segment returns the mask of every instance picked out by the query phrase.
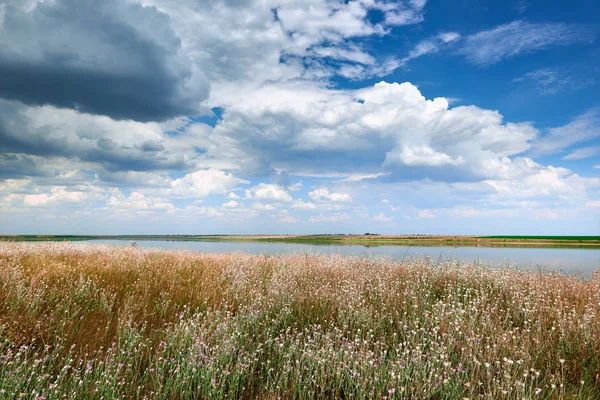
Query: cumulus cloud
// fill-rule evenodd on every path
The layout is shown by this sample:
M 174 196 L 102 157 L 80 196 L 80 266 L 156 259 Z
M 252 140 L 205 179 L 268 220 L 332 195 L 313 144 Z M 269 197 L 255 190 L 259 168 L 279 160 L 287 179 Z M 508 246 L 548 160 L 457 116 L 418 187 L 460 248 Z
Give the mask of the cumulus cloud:
M 256 202 L 252 204 L 252 208 L 255 210 L 262 211 L 271 211 L 275 210 L 275 207 L 271 204 L 265 204 L 258 202 Z
M 425 2 L 405 1 L 390 2 L 378 0 L 371 1 L 353 0 L 348 1 L 310 0 L 285 1 L 273 0 L 220 1 L 212 0 L 199 2 L 194 0 L 171 1 L 161 0 L 145 0 L 143 4 L 152 4 L 178 22 L 172 25 L 185 51 L 210 80 L 213 90 L 210 101 L 212 105 L 225 106 L 231 103 L 240 91 L 251 90 L 266 82 L 302 79 L 325 79 L 358 66 L 364 76 L 380 75 L 394 71 L 389 60 L 377 60 L 354 39 L 383 36 L 389 33 L 390 27 L 417 23 L 423 21 Z M 384 18 L 378 23 L 371 22 L 369 12 L 380 12 Z
M 592 27 L 518 21 L 465 37 L 456 32 L 444 32 L 419 40 L 405 57 L 378 57 L 364 39 L 388 36 L 394 27 L 424 20 L 426 0 L 347 0 L 252 0 L 234 1 L 110 0 L 103 2 L 66 0 L 44 1 L 9 1 L 0 6 L 0 154 L 0 208 L 3 216 L 15 210 L 73 212 L 115 217 L 167 216 L 179 222 L 207 218 L 220 224 L 268 215 L 278 222 L 322 224 L 359 220 L 390 221 L 379 209 L 381 197 L 390 199 L 384 210 L 401 211 L 406 218 L 503 215 L 496 207 L 541 207 L 593 203 L 597 197 L 598 179 L 581 176 L 566 169 L 541 165 L 527 157 L 568 150 L 565 160 L 594 157 L 598 125 L 597 110 L 591 110 L 564 126 L 547 130 L 542 137 L 532 123 L 510 123 L 497 111 L 471 106 L 451 107 L 447 98 L 426 98 L 413 83 L 381 83 L 357 89 L 336 89 L 335 75 L 356 79 L 385 75 L 413 59 L 453 48 L 477 65 L 485 65 L 544 48 L 593 40 Z M 569 86 L 561 76 L 539 70 L 522 77 L 544 87 Z M 489 203 L 489 210 L 475 215 L 477 199 Z M 206 107 L 215 107 L 211 117 L 191 118 Z M 453 207 L 439 208 L 444 201 L 469 204 Z
M 343 202 L 349 202 L 353 200 L 349 195 L 345 193 L 341 193 L 329 192 L 329 189 L 325 188 L 319 188 L 308 193 L 311 198 L 315 201 L 319 202 L 320 201 Z
M 229 138 L 228 145 L 242 150 L 244 162 L 254 158 L 256 163 L 301 174 L 339 174 L 369 176 L 385 173 L 390 181 L 402 176 L 419 177 L 427 176 L 437 179 L 471 179 L 494 176 L 497 172 L 496 167 L 503 157 L 513 156 L 528 150 L 539 132 L 529 123 L 505 123 L 500 112 L 470 106 L 450 107 L 446 98 L 426 99 L 415 85 L 380 82 L 373 86 L 358 90 L 333 90 L 307 85 L 269 85 L 253 93 L 252 99 L 240 97 L 239 102 L 224 111 L 222 123 L 215 126 L 214 137 Z
M 292 224 L 296 223 L 300 221 L 300 219 L 290 214 L 285 210 L 280 213 L 279 220 L 281 222 Z
M 248 190 L 252 195 L 251 197 L 257 200 L 268 201 L 274 201 L 291 202 L 292 198 L 288 192 L 282 187 L 277 185 L 271 184 L 262 183 Z
M 591 42 L 596 36 L 594 27 L 561 23 L 533 23 L 523 20 L 518 20 L 488 30 L 482 31 L 466 37 L 464 42 L 458 52 L 463 55 L 472 63 L 483 66 L 493 64 L 505 59 L 555 46 L 564 46 L 584 42 Z
M 541 165 L 528 158 L 517 158 L 506 162 L 502 179 L 489 180 L 483 181 L 494 188 L 495 194 L 491 197 L 497 200 L 501 198 L 539 198 L 554 201 L 558 199 L 570 201 L 586 197 L 588 188 L 600 187 L 600 178 L 590 178 L 582 177 L 566 168 L 547 166 Z
M 302 210 L 308 210 L 315 209 L 317 208 L 315 204 L 310 202 L 305 202 L 301 199 L 299 199 L 292 204 L 292 208 Z
M 50 199 L 51 196 L 47 194 L 32 194 L 28 195 L 25 195 L 23 199 L 25 205 L 37 206 L 43 204 L 47 203 Z
M 141 121 L 162 120 L 182 115 L 195 115 L 200 113 L 200 103 L 208 98 L 209 85 L 205 76 L 182 50 L 180 40 L 172 29 L 169 16 L 152 7 L 145 7 L 137 3 L 114 0 L 103 1 L 83 0 L 56 0 L 36 3 L 31 9 L 23 9 L 13 4 L 5 7 L 0 35 L 0 97 L 34 105 L 53 105 L 57 107 L 74 109 L 84 112 L 109 116 L 116 119 L 133 119 Z
M 380 213 L 372 218 L 375 219 L 373 220 L 380 222 L 390 222 L 391 220 L 392 219 L 386 216 L 382 213 Z
M 31 179 L 7 179 L 0 182 L 0 193 L 17 193 L 24 189 L 31 184 Z
M 39 206 L 48 204 L 52 204 L 54 205 L 64 203 L 78 203 L 86 200 L 86 193 L 79 191 L 68 190 L 66 187 L 55 186 L 50 189 L 50 193 L 29 194 L 23 195 L 23 203 L 28 206 Z
M 174 196 L 187 198 L 194 197 L 205 197 L 212 194 L 226 194 L 240 184 L 249 182 L 235 177 L 233 174 L 214 169 L 209 169 L 205 170 L 200 170 L 187 174 L 183 177 L 175 180 L 171 183 L 171 187 L 167 192 Z
M 52 106 L 36 107 L 25 106 L 17 102 L 0 100 L 0 146 L 8 163 L 7 154 L 12 153 L 13 162 L 22 162 L 29 156 L 43 157 L 46 161 L 59 157 L 97 165 L 93 169 L 113 172 L 120 171 L 140 171 L 162 169 L 183 169 L 191 167 L 185 160 L 183 149 L 175 153 L 175 146 L 184 139 L 170 138 L 164 135 L 164 127 L 160 124 L 129 121 L 117 121 L 107 117 L 80 113 L 74 110 L 56 108 Z M 190 145 L 186 151 L 188 155 L 193 153 L 193 149 Z M 30 158 L 30 163 L 36 161 Z
M 240 205 L 241 204 L 234 200 L 231 200 L 231 201 L 224 203 L 223 202 L 223 207 L 230 208 L 236 208 L 240 206 Z
M 430 219 L 435 218 L 435 215 L 433 211 L 431 210 L 426 209 L 424 210 L 419 211 L 415 217 L 415 219 Z
M 142 193 L 135 191 L 128 196 L 123 195 L 119 190 L 117 193 L 109 198 L 107 205 L 110 210 L 119 211 L 125 211 L 132 210 L 136 211 L 157 210 L 164 210 L 166 211 L 175 209 L 174 205 L 166 199 L 153 196 L 148 196 Z

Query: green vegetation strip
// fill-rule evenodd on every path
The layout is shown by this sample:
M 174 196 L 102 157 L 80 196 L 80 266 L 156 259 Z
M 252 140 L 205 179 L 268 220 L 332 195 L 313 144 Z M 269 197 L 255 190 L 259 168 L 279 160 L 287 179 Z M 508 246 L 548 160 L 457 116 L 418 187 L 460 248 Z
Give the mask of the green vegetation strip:
M 0 235 L 0 240 L 7 241 L 74 241 L 97 240 L 116 240 L 139 241 L 147 240 L 162 241 L 199 241 L 222 242 L 273 242 L 324 245 L 354 245 L 377 246 L 389 245 L 410 246 L 470 246 L 493 247 L 517 247 L 600 248 L 600 236 L 480 236 L 426 236 L 422 235 L 406 236 L 383 236 L 370 234 L 372 235 L 334 235 L 274 236 L 257 236 L 203 235 L 94 235 L 88 236 L 66 235 Z
M 556 240 L 561 241 L 565 240 L 572 241 L 600 241 L 600 236 L 485 236 L 480 238 L 501 239 L 507 239 L 530 240 L 534 240 L 538 239 L 543 240 Z

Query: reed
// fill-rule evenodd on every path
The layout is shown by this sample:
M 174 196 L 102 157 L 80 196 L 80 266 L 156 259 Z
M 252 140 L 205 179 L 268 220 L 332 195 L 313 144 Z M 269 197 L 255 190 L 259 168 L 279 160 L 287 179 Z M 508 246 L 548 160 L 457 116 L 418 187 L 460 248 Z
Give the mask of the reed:
M 61 242 L 57 243 L 0 243 L 0 398 L 45 399 L 82 398 L 174 399 L 178 398 L 341 399 L 376 398 L 398 399 L 527 398 L 543 399 L 600 398 L 600 277 L 595 274 L 591 280 L 540 271 L 500 269 L 448 261 L 404 260 L 313 254 L 274 255 L 204 254 Z

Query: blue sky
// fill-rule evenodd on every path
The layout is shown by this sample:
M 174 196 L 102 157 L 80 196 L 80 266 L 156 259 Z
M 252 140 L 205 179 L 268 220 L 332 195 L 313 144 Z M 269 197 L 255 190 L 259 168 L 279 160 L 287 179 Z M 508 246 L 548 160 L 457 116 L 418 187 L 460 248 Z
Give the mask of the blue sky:
M 0 0 L 0 224 L 2 233 L 91 234 L 337 233 L 524 234 L 600 235 L 600 4 L 590 0 L 561 1 L 309 0 L 109 0 L 101 2 L 89 0 Z

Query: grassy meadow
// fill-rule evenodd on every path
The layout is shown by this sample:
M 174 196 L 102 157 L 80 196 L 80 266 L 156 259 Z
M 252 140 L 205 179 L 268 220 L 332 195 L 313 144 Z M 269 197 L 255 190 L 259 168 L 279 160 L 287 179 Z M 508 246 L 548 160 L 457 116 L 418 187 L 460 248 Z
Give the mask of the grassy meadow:
M 600 277 L 596 273 L 591 280 L 540 271 L 522 271 L 448 262 L 306 254 L 286 255 L 204 254 L 74 243 L 0 243 L 0 399 L 119 399 L 251 398 L 262 399 L 404 399 L 600 399 Z

